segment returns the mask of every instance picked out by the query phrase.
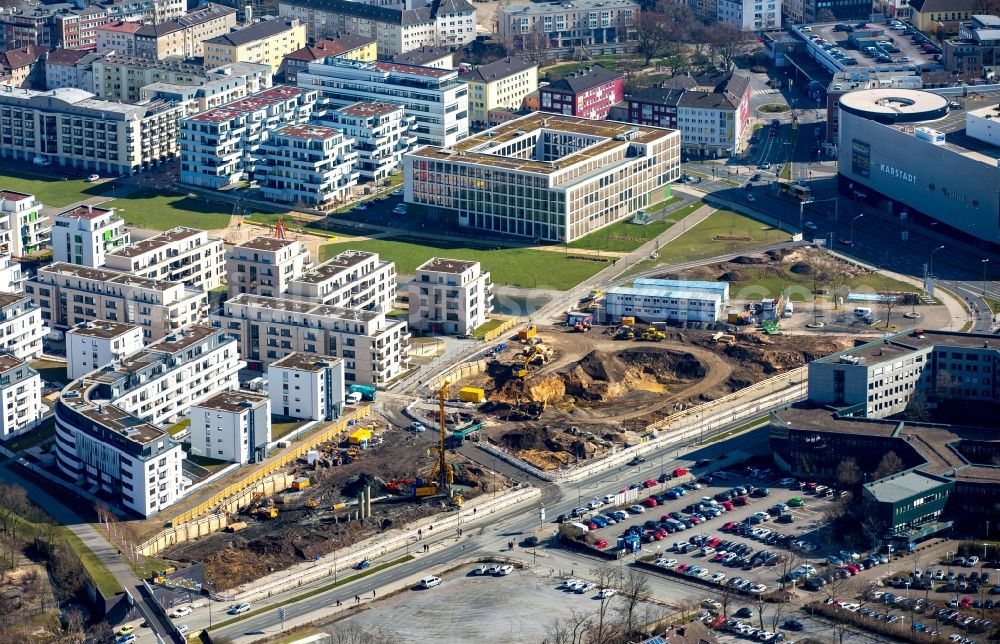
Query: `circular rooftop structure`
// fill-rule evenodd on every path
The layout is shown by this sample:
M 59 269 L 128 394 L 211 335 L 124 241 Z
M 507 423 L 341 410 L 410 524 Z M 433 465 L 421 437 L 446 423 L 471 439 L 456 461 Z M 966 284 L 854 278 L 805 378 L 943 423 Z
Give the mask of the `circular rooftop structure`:
M 948 100 L 944 97 L 927 91 L 904 89 L 885 88 L 864 90 L 849 93 L 839 97 L 839 106 L 846 112 L 886 124 L 898 124 L 937 120 L 946 116 L 949 110 Z

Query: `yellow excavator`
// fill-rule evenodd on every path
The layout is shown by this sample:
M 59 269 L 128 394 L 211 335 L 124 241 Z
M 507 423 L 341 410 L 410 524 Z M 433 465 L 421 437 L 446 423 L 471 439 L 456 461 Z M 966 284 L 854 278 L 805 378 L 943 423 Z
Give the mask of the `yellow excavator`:
M 533 362 L 538 361 L 543 365 L 549 361 L 551 352 L 544 347 L 538 345 L 529 348 L 532 349 L 525 356 L 522 366 L 513 374 L 518 378 L 526 378 L 528 374 L 528 366 Z

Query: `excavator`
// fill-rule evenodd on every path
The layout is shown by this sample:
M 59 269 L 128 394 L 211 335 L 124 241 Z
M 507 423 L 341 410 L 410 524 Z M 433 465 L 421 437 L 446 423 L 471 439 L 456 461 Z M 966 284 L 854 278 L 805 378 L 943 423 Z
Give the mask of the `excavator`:
M 535 345 L 526 348 L 524 360 L 521 368 L 515 371 L 514 375 L 518 378 L 526 378 L 528 374 L 528 366 L 532 363 L 536 361 L 543 365 L 547 363 L 551 357 L 551 351 L 543 345 Z
M 247 513 L 259 519 L 276 519 L 279 515 L 279 510 L 275 505 L 273 499 L 269 498 L 264 500 L 263 493 L 259 492 L 254 495 L 254 500 Z

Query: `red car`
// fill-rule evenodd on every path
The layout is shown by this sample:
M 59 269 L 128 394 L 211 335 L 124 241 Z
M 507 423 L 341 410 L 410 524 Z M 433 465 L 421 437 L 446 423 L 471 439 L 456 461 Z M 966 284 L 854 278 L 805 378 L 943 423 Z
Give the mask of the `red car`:
M 749 504 L 749 498 L 744 496 L 738 496 L 731 501 L 734 506 L 745 506 Z
M 860 569 L 857 565 L 849 564 L 845 566 L 845 567 L 852 576 L 856 575 L 859 573 Z
M 721 529 L 726 532 L 731 531 L 737 528 L 738 524 L 734 521 L 729 521 L 723 525 Z
M 649 488 L 653 487 L 657 485 L 657 481 L 651 479 L 643 482 L 643 487 L 645 488 Z
M 713 548 L 717 546 L 721 541 L 722 540 L 716 537 L 712 537 L 708 542 L 706 545 Z
M 814 491 L 818 485 L 818 483 L 814 482 L 809 482 L 805 485 L 805 489 L 808 491 Z
M 733 511 L 735 507 L 732 502 L 728 501 L 725 501 L 721 503 L 722 508 L 723 507 L 728 511 Z
M 599 539 L 594 543 L 594 547 L 598 549 L 604 549 L 608 546 L 608 542 L 607 541 L 603 539 Z
M 601 527 L 596 523 L 592 522 L 587 524 L 588 529 L 593 531 L 598 529 Z
M 689 470 L 685 468 L 676 468 L 673 472 L 674 479 L 675 478 L 680 477 L 688 474 Z
M 687 570 L 690 566 L 690 564 L 685 563 L 678 566 L 677 566 L 675 570 L 682 573 Z
M 696 525 L 701 524 L 702 520 L 696 516 L 691 515 L 686 518 L 690 521 L 690 522 Z
M 963 608 L 967 608 L 972 605 L 972 600 L 967 596 L 963 596 L 959 604 L 959 607 Z
M 657 507 L 659 504 L 654 498 L 650 497 L 640 502 L 646 507 L 650 508 Z

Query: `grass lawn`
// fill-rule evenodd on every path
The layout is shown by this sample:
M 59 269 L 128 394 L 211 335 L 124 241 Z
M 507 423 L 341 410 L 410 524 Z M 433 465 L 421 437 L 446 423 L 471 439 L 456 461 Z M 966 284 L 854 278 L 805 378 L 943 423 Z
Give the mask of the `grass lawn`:
M 483 270 L 490 271 L 494 284 L 515 286 L 526 288 L 550 288 L 558 290 L 568 290 L 608 266 L 610 262 L 571 258 L 569 254 L 525 248 L 502 248 L 498 250 L 488 250 L 466 247 L 450 241 L 403 237 L 393 240 L 380 239 L 355 242 L 328 244 L 322 247 L 321 259 L 325 260 L 345 250 L 350 249 L 377 252 L 384 258 L 395 262 L 397 274 L 412 275 L 420 264 L 435 256 L 466 260 L 476 260 L 481 262 Z
M 64 384 L 68 384 L 67 367 L 66 363 L 41 359 L 33 362 L 32 361 L 31 366 L 38 371 L 42 378 L 51 382 L 56 382 Z
M 303 426 L 307 421 L 281 417 L 281 420 L 276 419 L 272 421 L 272 429 L 271 436 L 272 440 L 278 440 L 286 436 L 297 429 Z
M 185 418 L 167 428 L 167 432 L 172 436 L 175 436 L 182 432 L 190 426 L 191 422 L 190 418 Z
M 209 458 L 192 454 L 190 452 L 190 445 L 185 443 L 187 454 L 187 460 L 213 473 L 232 464 L 231 462 Z
M 77 535 L 64 526 L 58 526 L 58 533 L 77 555 L 90 578 L 106 598 L 114 597 L 122 588 L 108 569 Z
M 110 190 L 110 185 L 106 183 L 87 183 L 81 179 L 72 179 L 61 177 L 54 172 L 42 171 L 45 173 L 20 172 L 5 164 L 0 170 L 0 188 L 34 195 L 38 201 L 48 206 L 62 207 L 79 202 L 91 197 L 102 195 Z
M 650 214 L 657 213 L 678 202 L 684 200 L 680 197 L 675 197 L 671 196 L 647 208 L 646 211 Z
M 1000 313 L 1000 301 L 992 298 L 986 297 L 985 300 L 990 307 L 993 314 Z
M 766 245 L 790 240 L 790 235 L 757 221 L 730 211 L 718 210 L 671 242 L 661 247 L 658 264 L 675 264 L 748 250 Z M 750 235 L 752 241 L 734 240 L 717 240 L 715 235 Z
M 489 332 L 499 327 L 504 324 L 507 320 L 494 319 L 490 319 L 475 329 L 472 334 L 475 337 L 480 338 Z
M 674 222 L 666 220 L 654 221 L 644 225 L 630 223 L 626 220 L 613 224 L 570 243 L 568 248 L 590 249 L 620 252 L 629 252 L 638 248 L 648 241 L 658 236 L 671 226 Z M 626 238 L 628 239 L 612 239 L 612 237 Z
M 755 299 L 759 297 L 775 297 L 793 285 L 803 287 L 789 291 L 789 297 L 794 301 L 811 301 L 809 294 L 813 288 L 813 281 L 811 276 L 785 270 L 782 275 L 774 275 L 771 266 L 764 274 L 754 275 L 755 266 L 749 265 L 742 268 L 748 275 L 747 279 L 730 281 L 731 292 L 736 299 Z M 850 291 L 883 291 L 919 292 L 918 288 L 906 283 L 878 274 L 870 274 L 856 277 L 847 281 L 845 285 Z M 817 284 L 818 288 L 828 287 L 828 284 Z
M 50 417 L 40 425 L 28 432 L 4 443 L 4 447 L 16 453 L 40 444 L 54 437 L 55 433 L 55 417 Z
M 227 226 L 233 210 L 232 206 L 226 203 L 208 201 L 201 197 L 177 194 L 162 194 L 148 190 L 141 190 L 127 197 L 115 199 L 112 204 L 127 223 L 141 227 L 159 230 L 166 230 L 179 226 L 185 226 L 207 230 L 220 229 Z

